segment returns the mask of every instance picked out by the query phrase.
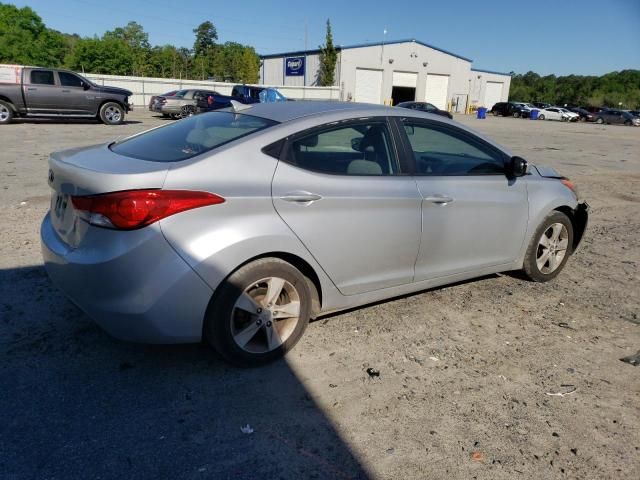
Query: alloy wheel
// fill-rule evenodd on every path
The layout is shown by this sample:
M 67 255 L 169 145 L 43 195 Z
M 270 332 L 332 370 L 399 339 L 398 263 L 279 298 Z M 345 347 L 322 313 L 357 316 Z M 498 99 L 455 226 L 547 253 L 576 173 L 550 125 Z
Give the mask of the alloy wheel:
M 7 121 L 10 117 L 10 112 L 8 108 L 4 105 L 0 105 L 0 121 Z
M 301 308 L 299 292 L 292 284 L 283 278 L 275 277 L 268 277 L 253 283 L 245 289 L 236 301 L 231 314 L 231 330 L 234 341 L 242 349 L 247 352 L 257 354 L 270 352 L 280 347 L 292 335 L 299 321 Z
M 110 106 L 105 109 L 105 117 L 109 122 L 110 123 L 119 123 L 122 117 L 121 111 L 116 107 L 114 106 Z
M 554 223 L 547 228 L 540 238 L 537 249 L 536 262 L 539 271 L 544 274 L 551 274 L 561 265 L 567 253 L 569 233 L 565 225 L 561 223 Z

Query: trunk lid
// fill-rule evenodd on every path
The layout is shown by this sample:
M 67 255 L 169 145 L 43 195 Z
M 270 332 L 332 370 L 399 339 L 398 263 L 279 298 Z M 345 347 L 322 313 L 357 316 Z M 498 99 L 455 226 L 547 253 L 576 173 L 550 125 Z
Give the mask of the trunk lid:
M 75 248 L 80 244 L 90 226 L 74 208 L 71 201 L 71 196 L 82 196 L 127 190 L 162 188 L 168 170 L 169 164 L 141 160 L 116 154 L 110 150 L 108 145 L 99 145 L 52 153 L 49 159 L 48 183 L 52 190 L 50 213 L 51 222 L 58 236 L 71 248 Z

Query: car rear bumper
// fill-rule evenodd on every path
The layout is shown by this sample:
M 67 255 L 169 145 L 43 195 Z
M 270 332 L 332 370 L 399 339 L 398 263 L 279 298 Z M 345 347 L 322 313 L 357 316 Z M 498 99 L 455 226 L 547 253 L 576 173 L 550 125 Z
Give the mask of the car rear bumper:
M 72 249 L 62 241 L 55 231 L 48 213 L 41 224 L 41 240 L 44 263 L 51 280 L 79 307 L 111 335 L 122 340 L 149 343 L 181 343 L 196 342 L 201 339 L 203 319 L 213 291 L 174 250 L 165 239 L 157 224 L 138 230 L 126 232 L 90 227 L 78 248 Z

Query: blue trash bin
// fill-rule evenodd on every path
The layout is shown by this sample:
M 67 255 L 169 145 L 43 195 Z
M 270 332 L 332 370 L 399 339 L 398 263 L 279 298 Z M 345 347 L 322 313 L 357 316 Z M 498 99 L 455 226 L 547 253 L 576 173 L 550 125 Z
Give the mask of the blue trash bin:
M 485 119 L 487 110 L 485 107 L 479 107 L 477 111 L 477 119 Z
M 532 109 L 530 113 L 530 119 L 533 120 L 537 120 L 538 118 L 538 116 L 539 110 L 535 109 Z

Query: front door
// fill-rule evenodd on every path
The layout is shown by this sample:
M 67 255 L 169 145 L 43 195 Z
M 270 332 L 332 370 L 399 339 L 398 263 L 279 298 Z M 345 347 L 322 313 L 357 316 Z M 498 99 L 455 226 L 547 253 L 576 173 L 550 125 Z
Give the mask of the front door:
M 484 269 L 511 263 L 517 258 L 523 243 L 528 220 L 528 205 L 526 185 L 524 178 L 510 179 L 505 174 L 505 155 L 494 147 L 464 130 L 438 122 L 404 119 L 401 131 L 405 132 L 411 150 L 406 152 L 415 159 L 415 178 L 422 197 L 422 241 L 416 265 L 415 280 L 419 281 L 467 272 L 478 272 Z
M 58 78 L 61 89 L 60 104 L 63 105 L 66 112 L 80 115 L 86 115 L 95 114 L 96 106 L 95 93 L 89 89 L 85 89 L 85 85 L 84 80 L 72 73 L 68 72 L 58 72 Z
M 344 296 L 410 283 L 414 278 L 414 265 L 420 244 L 421 199 L 415 182 L 411 176 L 401 175 L 396 147 L 385 118 L 372 118 L 335 123 L 306 131 L 290 138 L 274 175 L 272 189 L 274 204 L 278 213 L 317 261 Z

